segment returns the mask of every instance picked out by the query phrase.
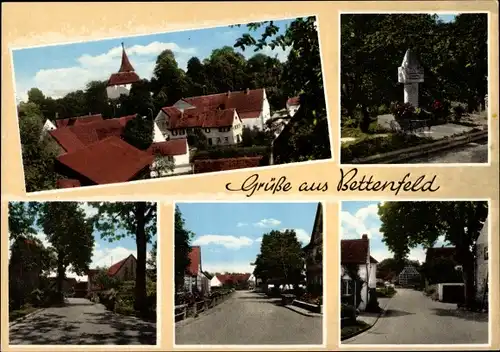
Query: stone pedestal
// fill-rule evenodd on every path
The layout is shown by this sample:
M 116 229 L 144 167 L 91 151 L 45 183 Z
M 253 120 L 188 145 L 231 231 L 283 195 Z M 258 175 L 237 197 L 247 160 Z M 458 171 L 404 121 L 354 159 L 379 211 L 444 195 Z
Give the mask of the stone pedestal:
M 404 84 L 404 103 L 409 103 L 416 108 L 419 106 L 419 90 L 418 83 L 412 83 L 408 84 Z

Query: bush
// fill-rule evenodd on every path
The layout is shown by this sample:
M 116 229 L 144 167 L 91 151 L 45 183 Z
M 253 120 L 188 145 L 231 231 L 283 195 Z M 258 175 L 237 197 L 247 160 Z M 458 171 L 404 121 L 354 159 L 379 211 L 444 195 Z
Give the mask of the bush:
M 107 310 L 113 311 L 115 310 L 116 298 L 117 293 L 115 289 L 111 289 L 109 290 L 98 292 L 99 302 L 105 306 Z
M 415 107 L 413 106 L 409 103 L 394 103 L 391 107 L 391 112 L 395 119 L 396 120 L 406 120 L 415 118 Z
M 460 121 L 465 114 L 466 113 L 466 109 L 462 105 L 458 105 L 453 108 L 454 120 L 458 122 L 459 121 Z
M 450 102 L 443 100 L 444 101 L 434 100 L 430 107 L 430 111 L 435 119 L 438 120 L 446 120 L 449 114 L 451 105 Z
M 355 307 L 351 305 L 342 304 L 341 309 L 341 318 L 348 318 L 350 321 L 355 322 L 357 317 L 358 313 Z
M 384 104 L 383 104 L 378 107 L 378 115 L 382 115 L 386 114 L 390 112 L 390 110 L 388 106 Z

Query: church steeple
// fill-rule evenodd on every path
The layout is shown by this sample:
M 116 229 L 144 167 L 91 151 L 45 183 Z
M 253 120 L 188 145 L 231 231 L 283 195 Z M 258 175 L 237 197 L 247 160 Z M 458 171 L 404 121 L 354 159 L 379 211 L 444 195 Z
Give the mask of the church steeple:
M 122 47 L 122 55 L 121 64 L 120 68 L 118 72 L 120 73 L 127 72 L 133 72 L 135 71 L 129 60 L 124 47 L 124 43 L 123 42 L 121 43 Z

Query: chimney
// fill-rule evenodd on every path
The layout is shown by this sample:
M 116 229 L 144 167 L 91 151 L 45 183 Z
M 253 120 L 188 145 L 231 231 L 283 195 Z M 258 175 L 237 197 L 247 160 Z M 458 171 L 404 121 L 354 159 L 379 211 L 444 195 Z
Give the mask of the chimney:
M 250 89 L 248 88 L 245 89 L 245 94 L 247 94 L 248 96 Z
M 368 235 L 367 234 L 363 234 L 362 237 L 363 240 L 368 240 Z

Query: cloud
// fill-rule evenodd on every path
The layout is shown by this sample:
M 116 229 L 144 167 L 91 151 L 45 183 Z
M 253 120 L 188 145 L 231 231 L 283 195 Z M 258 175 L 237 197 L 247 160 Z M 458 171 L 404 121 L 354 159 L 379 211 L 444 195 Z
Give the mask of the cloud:
M 303 244 L 308 244 L 310 241 L 310 235 L 306 230 L 299 228 L 286 228 L 282 230 L 284 231 L 287 230 L 291 230 L 295 231 L 297 239 L 297 240 Z
M 249 226 L 248 225 L 248 223 L 240 222 L 238 222 L 236 226 L 239 227 Z
M 260 243 L 262 242 L 262 237 L 260 237 L 256 239 L 255 242 Z
M 253 240 L 245 236 L 238 237 L 230 235 L 227 236 L 223 235 L 213 235 L 209 234 L 200 236 L 194 241 L 193 240 L 193 245 L 199 245 L 201 246 L 213 244 L 214 245 L 219 245 L 229 249 L 240 249 L 240 248 L 252 245 Z
M 33 78 L 25 81 L 16 82 L 16 100 L 26 100 L 28 90 L 33 87 L 39 88 L 46 96 L 50 96 L 54 98 L 61 97 L 70 92 L 81 89 L 85 89 L 87 83 L 94 80 L 104 80 L 108 79 L 110 75 L 118 70 L 121 60 L 121 47 L 117 46 L 104 53 L 96 55 L 85 54 L 75 59 L 78 65 L 48 69 L 42 69 L 37 72 Z M 157 56 L 164 50 L 169 49 L 173 51 L 176 56 L 176 60 L 181 68 L 185 67 L 190 56 L 196 53 L 196 48 L 184 48 L 175 43 L 165 43 L 156 41 L 145 45 L 136 45 L 126 48 L 127 54 L 131 62 L 139 76 L 145 78 L 151 78 Z
M 276 219 L 271 218 L 267 219 L 263 219 L 256 223 L 254 223 L 254 226 L 264 228 L 268 228 L 275 227 L 281 224 L 281 221 L 280 221 Z
M 277 59 L 282 62 L 283 62 L 287 61 L 289 53 L 290 53 L 291 49 L 291 47 L 287 47 L 284 51 L 281 47 L 276 47 L 272 50 L 269 46 L 265 46 L 260 50 L 255 52 L 252 48 L 247 48 L 243 53 L 244 57 L 248 59 L 257 54 L 263 54 Z
M 341 234 L 342 238 L 360 238 L 362 234 L 367 234 L 369 238 L 381 238 L 382 235 L 379 230 L 379 227 L 376 226 L 379 218 L 378 215 L 378 208 L 377 204 L 372 204 L 368 206 L 358 209 L 354 215 L 346 211 L 341 211 Z

